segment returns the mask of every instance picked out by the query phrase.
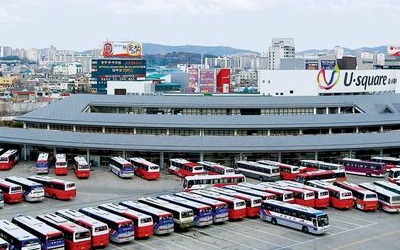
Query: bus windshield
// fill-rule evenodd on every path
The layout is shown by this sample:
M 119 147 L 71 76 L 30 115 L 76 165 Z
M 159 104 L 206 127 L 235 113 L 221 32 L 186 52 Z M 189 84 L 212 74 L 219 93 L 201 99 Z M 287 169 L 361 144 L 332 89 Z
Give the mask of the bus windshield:
M 133 226 L 132 225 L 132 223 L 130 222 L 124 222 L 126 223 L 122 223 L 118 224 L 118 228 L 127 227 Z
M 193 211 L 185 211 L 187 212 L 182 212 L 181 215 L 182 218 L 185 218 L 193 216 Z
M 60 233 L 60 234 L 53 235 L 47 236 L 47 241 L 56 241 L 62 239 L 63 239 L 63 234 Z
M 8 157 L 0 157 L 0 161 L 5 162 L 9 161 L 8 160 Z
M 160 168 L 157 166 L 150 166 L 149 169 L 152 170 L 157 170 Z
M 70 183 L 66 185 L 66 188 L 71 188 L 75 187 L 75 184 L 74 183 Z
M 318 226 L 325 226 L 329 225 L 329 220 L 327 215 L 320 215 L 322 216 L 318 216 L 317 219 L 318 222 Z
M 140 220 L 140 223 L 145 223 L 153 221 L 152 220 L 149 216 L 148 218 L 144 218 Z
M 236 207 L 238 207 L 245 206 L 245 202 L 244 201 L 242 202 L 238 202 L 236 203 Z
M 377 195 L 375 194 L 367 194 L 365 197 L 366 199 L 377 198 Z
M 26 247 L 39 244 L 39 240 L 37 239 L 32 239 L 28 240 L 22 240 L 21 243 L 21 247 Z
M 193 169 L 196 171 L 202 171 L 203 169 L 203 167 L 199 166 L 201 167 L 194 167 Z
M 107 226 L 100 226 L 95 228 L 95 232 L 99 232 L 107 230 Z
M 90 169 L 89 165 L 80 165 L 79 164 L 78 169 L 83 170 L 85 170 Z
M 11 187 L 11 192 L 23 191 L 21 190 L 23 189 L 19 186 L 15 187 Z
M 90 237 L 90 232 L 80 232 L 82 233 L 77 233 L 75 234 L 75 238 L 76 240 L 88 238 Z
M 66 166 L 66 162 L 58 162 L 57 161 L 56 166 L 61 166 L 59 167 L 63 166 Z

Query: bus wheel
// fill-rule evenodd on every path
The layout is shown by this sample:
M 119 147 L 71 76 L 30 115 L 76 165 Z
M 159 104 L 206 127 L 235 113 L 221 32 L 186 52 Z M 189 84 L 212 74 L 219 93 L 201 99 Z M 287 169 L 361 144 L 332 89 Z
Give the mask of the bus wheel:
M 309 232 L 308 227 L 304 226 L 303 226 L 302 230 L 304 233 L 308 233 Z
M 371 177 L 371 173 L 367 173 L 366 175 L 367 177 Z
M 263 177 L 261 175 L 259 178 L 260 181 L 263 181 Z
M 277 225 L 277 221 L 274 217 L 273 219 L 272 217 L 271 222 L 273 225 Z
M 52 196 L 53 199 L 56 199 L 56 195 L 54 193 Z

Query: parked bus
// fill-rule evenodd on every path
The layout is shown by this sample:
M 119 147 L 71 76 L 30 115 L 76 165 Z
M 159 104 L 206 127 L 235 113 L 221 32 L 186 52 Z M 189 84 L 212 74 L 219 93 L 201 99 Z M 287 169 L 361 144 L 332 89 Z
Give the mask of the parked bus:
M 204 169 L 205 170 L 206 170 L 209 175 L 220 175 L 231 174 L 235 174 L 235 169 L 233 168 L 218 164 L 218 163 L 207 161 L 201 161 L 197 163 L 201 165 L 202 165 Z
M 48 176 L 31 176 L 26 178 L 29 179 L 29 180 L 40 183 L 44 186 L 45 196 L 61 200 L 68 200 L 76 197 L 76 186 L 74 182 L 58 179 Z
M 111 157 L 109 160 L 109 170 L 121 178 L 131 178 L 135 175 L 134 174 L 135 169 L 133 164 L 125 159 L 119 156 L 115 157 Z
M 18 226 L 35 236 L 39 239 L 42 250 L 63 250 L 65 245 L 64 236 L 62 232 L 35 218 L 31 216 L 20 215 L 12 218 L 12 223 Z
M 318 180 L 307 181 L 306 185 L 308 185 L 328 190 L 330 198 L 330 205 L 333 207 L 340 209 L 348 209 L 352 208 L 354 203 L 353 198 L 352 192 L 343 188 L 339 187 L 327 182 Z
M 220 223 L 228 220 L 229 218 L 228 210 L 228 206 L 226 202 L 208 198 L 191 192 L 178 192 L 180 193 L 175 193 L 174 195 L 179 197 L 186 198 L 185 199 L 197 202 L 211 206 L 213 214 L 213 223 Z
M 3 239 L 1 237 L 0 239 L 0 250 L 9 250 L 9 243 Z
M 47 153 L 40 153 L 38 156 L 36 163 L 36 173 L 40 174 L 45 173 L 49 173 L 49 167 L 50 163 L 49 154 Z
M 91 244 L 92 248 L 103 247 L 109 245 L 109 229 L 107 224 L 86 215 L 76 210 L 70 209 L 62 209 L 64 210 L 59 210 L 55 212 L 55 214 L 81 226 L 89 230 L 91 235 Z
M 300 188 L 312 191 L 314 192 L 315 200 L 315 208 L 327 208 L 329 205 L 329 193 L 326 189 L 322 189 L 317 187 L 314 187 L 302 184 L 297 182 L 291 181 L 280 181 L 276 183 L 278 183 L 282 185 L 285 185 Z
M 395 183 L 399 181 L 400 181 L 400 168 L 391 168 L 388 173 L 388 180 L 393 183 Z
M 200 203 L 196 201 L 189 200 L 181 197 L 170 195 L 162 195 L 157 197 L 158 198 L 169 202 L 180 206 L 188 208 L 193 210 L 194 218 L 194 225 L 200 227 L 206 226 L 212 224 L 213 222 L 213 214 L 211 206 Z
M 252 218 L 257 217 L 259 216 L 260 208 L 262 199 L 260 197 L 256 196 L 249 195 L 234 191 L 235 190 L 224 189 L 216 187 L 215 187 L 207 189 L 207 190 L 236 198 L 244 200 L 246 204 L 246 217 Z
M 137 200 L 141 203 L 160 209 L 170 212 L 173 216 L 174 218 L 174 222 L 175 226 L 179 229 L 186 229 L 192 227 L 194 222 L 194 214 L 192 209 L 188 209 L 188 208 L 173 204 L 164 200 L 158 198 L 148 197 L 142 197 Z
M 206 174 L 202 166 L 196 163 L 191 162 L 184 159 L 178 158 L 173 158 L 175 159 L 170 159 L 170 165 L 168 169 L 168 172 L 175 175 L 182 177 L 191 176 L 201 174 Z
M 242 219 L 246 217 L 246 204 L 244 200 L 214 192 L 207 190 L 193 190 L 192 193 L 206 197 L 212 199 L 218 200 L 224 202 L 228 205 L 228 216 L 230 220 L 238 220 Z
M 386 212 L 395 213 L 399 213 L 400 211 L 400 195 L 391 191 L 375 185 L 371 183 L 360 183 L 359 186 L 360 186 L 371 191 L 376 193 L 378 197 L 378 208 Z
M 136 211 L 147 214 L 151 216 L 153 221 L 153 233 L 157 235 L 163 235 L 168 234 L 174 231 L 174 219 L 172 213 L 141 203 L 135 201 L 131 201 L 127 200 L 128 201 L 123 201 L 119 203 L 119 204 Z
M 145 238 L 149 237 L 153 235 L 153 221 L 151 216 L 147 214 L 130 209 L 125 206 L 120 205 L 118 204 L 108 203 L 106 204 L 102 204 L 98 206 L 101 209 L 128 219 L 132 220 L 134 226 L 134 230 L 135 238 L 139 239 L 140 238 Z
M 363 175 L 369 177 L 373 176 L 376 177 L 384 177 L 387 168 L 385 163 L 379 162 L 365 161 L 358 159 L 346 158 L 337 159 L 337 163 L 344 165 L 346 172 L 346 173 L 358 175 Z
M 134 239 L 134 226 L 132 220 L 126 218 L 100 209 L 95 207 L 86 207 L 78 210 L 82 213 L 86 215 L 102 222 L 108 225 L 109 231 L 110 241 L 117 243 L 129 242 Z
M 14 149 L 12 149 L 8 150 L 0 155 L 0 170 L 8 170 L 14 167 L 17 163 L 19 159 L 18 154 L 18 150 Z
M 10 250 L 41 250 L 41 246 L 38 238 L 33 235 L 20 227 L 14 224 L 7 220 L 0 220 L 0 237 L 9 243 Z
M 292 204 L 279 201 L 275 200 L 264 200 L 261 206 L 261 211 L 260 215 L 261 219 L 268 221 L 275 225 L 279 224 L 282 225 L 300 230 L 306 233 L 322 234 L 328 231 L 329 225 L 329 219 L 327 213 L 308 207 L 296 204 Z
M 319 170 L 315 171 L 307 172 L 299 174 L 296 178 L 296 181 L 303 184 L 307 182 L 307 181 L 316 180 L 322 180 L 331 182 L 338 181 L 345 181 L 346 179 L 346 172 L 343 170 Z
M 55 160 L 56 158 L 55 165 L 55 174 L 58 175 L 67 175 L 68 173 L 68 169 L 67 165 L 66 156 L 65 154 L 56 154 Z
M 224 175 L 206 175 L 186 176 L 184 179 L 183 186 L 183 190 L 186 191 L 201 189 L 203 189 L 211 187 L 221 187 L 229 185 L 235 185 L 239 183 L 245 182 L 246 180 L 245 176 L 241 174 L 229 174 Z
M 274 194 L 276 195 L 276 199 L 281 201 L 290 203 L 294 203 L 294 196 L 293 192 L 287 191 L 280 189 L 275 188 L 270 186 L 260 185 L 249 183 L 240 183 L 239 186 L 242 186 L 256 190 L 257 190 Z
M 89 178 L 90 176 L 90 166 L 84 157 L 77 156 L 75 157 L 74 158 L 74 169 L 75 175 L 79 178 Z
M 260 180 L 261 181 L 272 181 L 279 180 L 280 178 L 280 171 L 279 167 L 271 165 L 266 165 L 255 162 L 249 161 L 240 161 L 236 162 L 236 170 L 238 171 L 247 177 Z
M 17 203 L 22 201 L 23 199 L 23 191 L 21 185 L 16 184 L 5 180 L 4 179 L 0 179 L 0 189 L 3 193 L 4 202 L 9 203 Z
M 44 199 L 44 186 L 41 184 L 37 182 L 32 181 L 26 178 L 15 176 L 9 176 L 11 177 L 6 177 L 5 180 L 10 182 L 21 186 L 23 190 L 23 195 L 25 200 L 31 202 L 40 201 Z
M 135 157 L 129 159 L 131 163 L 133 163 L 135 167 L 135 174 L 140 177 L 147 180 L 156 180 L 160 178 L 160 169 L 159 165 L 155 164 L 144 159 L 139 157 Z
M 348 182 L 334 182 L 333 185 L 337 186 L 350 191 L 352 192 L 354 203 L 354 207 L 361 210 L 368 211 L 373 211 L 378 209 L 378 200 L 377 195 L 376 193 L 364 188 L 359 186 L 356 184 Z
M 310 207 L 315 207 L 315 197 L 314 192 L 306 189 L 291 186 L 285 185 L 280 184 L 282 183 L 260 183 L 260 185 L 263 184 L 268 185 L 272 187 L 288 191 L 293 192 L 294 198 L 294 203 L 297 204 Z
M 43 213 L 45 214 L 40 214 L 36 216 L 37 219 L 61 231 L 64 235 L 65 245 L 65 249 L 70 250 L 87 250 L 91 249 L 91 236 L 89 230 L 79 225 L 69 221 L 64 218 L 59 216 L 54 213 Z
M 295 179 L 300 172 L 300 170 L 299 166 L 296 166 L 282 163 L 274 161 L 266 160 L 259 160 L 261 161 L 256 161 L 261 164 L 275 166 L 279 167 L 280 172 L 280 176 L 282 180 L 295 180 Z
M 304 172 L 314 171 L 321 170 L 344 170 L 344 166 L 340 164 L 331 163 L 315 160 L 300 160 L 299 166 L 302 167 Z
M 247 187 L 235 185 L 230 185 L 232 186 L 225 186 L 224 189 L 227 189 L 232 190 L 237 192 L 261 198 L 262 200 L 271 199 L 276 199 L 276 195 L 275 194 L 253 189 Z
M 400 168 L 400 158 L 392 157 L 373 157 L 372 156 L 371 161 L 376 162 L 385 163 L 386 165 L 386 170 L 388 170 L 394 168 Z

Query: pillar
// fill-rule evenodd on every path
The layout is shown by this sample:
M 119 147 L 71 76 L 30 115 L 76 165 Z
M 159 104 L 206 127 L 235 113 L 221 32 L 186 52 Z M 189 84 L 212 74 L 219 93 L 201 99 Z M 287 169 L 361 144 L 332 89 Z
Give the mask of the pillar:
M 160 152 L 160 162 L 159 163 L 160 169 L 164 169 L 164 153 L 162 152 Z
M 199 157 L 200 161 L 203 161 L 204 159 L 204 153 L 202 152 L 201 151 Z

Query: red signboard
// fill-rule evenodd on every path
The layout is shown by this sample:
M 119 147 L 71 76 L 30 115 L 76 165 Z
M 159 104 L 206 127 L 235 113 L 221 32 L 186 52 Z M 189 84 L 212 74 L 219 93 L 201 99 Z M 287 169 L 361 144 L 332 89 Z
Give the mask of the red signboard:
M 228 68 L 222 68 L 224 69 L 220 69 L 217 74 L 217 92 L 222 93 L 227 93 L 231 92 L 231 76 L 230 69 Z

